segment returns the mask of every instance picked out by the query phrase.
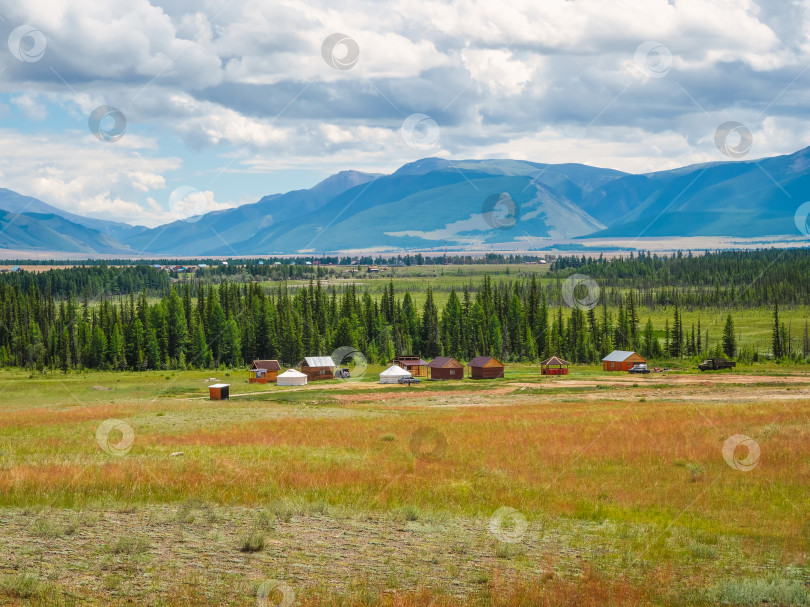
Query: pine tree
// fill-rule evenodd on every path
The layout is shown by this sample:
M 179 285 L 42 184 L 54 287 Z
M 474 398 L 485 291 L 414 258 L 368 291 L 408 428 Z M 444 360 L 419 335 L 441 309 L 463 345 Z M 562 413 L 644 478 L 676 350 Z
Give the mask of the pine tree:
M 627 305 L 626 318 L 629 331 L 629 344 L 631 349 L 637 347 L 639 319 L 634 298 L 633 292 L 632 290 L 628 292 L 627 299 Z
M 213 358 L 211 351 L 207 343 L 204 330 L 201 322 L 193 322 L 192 336 L 190 350 L 190 361 L 192 365 L 198 368 L 209 368 L 212 366 Z
M 231 317 L 226 323 L 220 341 L 220 352 L 221 358 L 220 362 L 230 366 L 236 366 L 241 364 L 241 345 L 239 329 L 235 320 Z
M 441 355 L 441 345 L 439 331 L 438 312 L 434 302 L 432 288 L 428 288 L 423 312 L 421 325 L 422 331 L 421 340 L 422 350 L 421 354 L 427 357 L 432 358 Z
M 646 358 L 653 357 L 654 353 L 653 349 L 654 331 L 652 321 L 650 317 L 648 317 L 643 333 L 643 353 Z
M 778 302 L 775 300 L 773 311 L 772 349 L 773 358 L 778 360 L 784 356 L 783 337 L 780 327 Z
M 166 306 L 166 321 L 168 330 L 167 341 L 167 354 L 170 359 L 177 361 L 185 352 L 188 333 L 188 326 L 183 302 L 178 295 L 177 290 L 173 288 L 170 293 Z
M 149 369 L 159 369 L 162 363 L 160 355 L 160 351 L 159 342 L 156 329 L 150 328 L 147 333 L 144 352 L 146 365 Z
M 109 342 L 109 360 L 113 369 L 122 369 L 127 364 L 124 356 L 124 342 L 119 323 L 115 323 Z
M 727 317 L 723 332 L 722 341 L 722 349 L 725 355 L 730 358 L 734 358 L 736 356 L 737 346 L 733 320 L 730 312 Z
M 100 326 L 96 326 L 92 334 L 91 345 L 90 349 L 91 353 L 91 368 L 99 369 L 105 367 L 107 356 L 107 338 Z

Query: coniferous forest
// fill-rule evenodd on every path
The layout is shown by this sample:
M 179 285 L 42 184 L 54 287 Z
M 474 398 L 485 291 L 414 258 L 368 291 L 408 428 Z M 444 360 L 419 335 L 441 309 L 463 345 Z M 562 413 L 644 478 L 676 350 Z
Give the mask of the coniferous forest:
M 278 282 L 259 281 L 268 266 L 253 266 L 210 268 L 178 283 L 170 273 L 145 265 L 117 267 L 94 264 L 37 273 L 21 272 L 0 274 L 0 365 L 44 369 L 127 369 L 134 370 L 245 365 L 255 358 L 275 358 L 287 365 L 295 365 L 305 356 L 328 355 L 341 345 L 356 348 L 372 363 L 384 363 L 399 353 L 416 353 L 428 359 L 442 354 L 466 361 L 482 353 L 510 361 L 535 361 L 554 354 L 573 362 L 594 363 L 613 349 L 631 349 L 653 358 L 723 355 L 748 361 L 762 357 L 806 359 L 809 346 L 806 324 L 796 335 L 780 319 L 780 306 L 806 306 L 810 301 L 810 257 L 807 250 L 767 251 L 664 256 L 643 254 L 614 260 L 559 257 L 542 279 L 535 274 L 494 279 L 487 275 L 477 284 L 450 291 L 441 307 L 436 303 L 431 283 L 427 281 L 423 304 L 417 307 L 410 293 L 397 294 L 393 280 L 376 296 L 357 284 L 327 284 L 323 267 L 290 266 L 271 270 L 279 274 Z M 734 310 L 767 306 L 774 327 L 767 352 L 739 347 Z M 573 274 L 587 275 L 601 288 L 593 307 L 569 307 L 561 294 L 566 279 Z M 724 310 L 723 333 L 709 337 L 701 322 L 684 324 L 683 313 L 710 306 Z M 641 313 L 660 307 L 670 310 L 664 327 L 657 327 Z M 286 278 L 310 279 L 304 285 L 288 286 Z

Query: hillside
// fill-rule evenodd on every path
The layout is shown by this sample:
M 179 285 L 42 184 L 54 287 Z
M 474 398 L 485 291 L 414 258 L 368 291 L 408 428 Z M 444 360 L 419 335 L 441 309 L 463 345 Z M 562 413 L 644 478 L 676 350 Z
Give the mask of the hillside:
M 7 190 L 0 190 L 0 209 L 26 216 L 24 232 L 13 221 L 0 246 L 60 251 L 128 250 L 153 254 L 202 255 L 288 254 L 355 249 L 425 249 L 448 246 L 469 248 L 541 237 L 553 241 L 594 237 L 751 237 L 797 235 L 794 223 L 796 208 L 810 197 L 810 147 L 794 154 L 752 161 L 714 163 L 640 175 L 575 164 L 545 164 L 509 159 L 469 160 L 424 159 L 404 165 L 389 176 L 345 170 L 324 180 L 312 188 L 265 196 L 257 202 L 149 229 L 141 227 L 81 217 Z M 72 224 L 65 233 L 53 227 L 55 217 Z
M 0 248 L 20 250 L 38 250 L 83 253 L 133 253 L 130 249 L 109 235 L 73 222 L 52 213 L 15 213 L 0 209 Z

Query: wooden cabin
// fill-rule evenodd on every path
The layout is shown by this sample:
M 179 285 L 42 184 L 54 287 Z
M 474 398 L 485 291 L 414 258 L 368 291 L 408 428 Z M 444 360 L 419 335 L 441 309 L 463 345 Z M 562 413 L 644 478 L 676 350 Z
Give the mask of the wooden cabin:
M 567 375 L 569 372 L 569 362 L 563 360 L 556 356 L 553 356 L 548 359 L 541 362 L 541 375 Z
M 646 359 L 634 351 L 623 351 L 615 350 L 602 359 L 603 367 L 603 371 L 621 371 L 625 372 L 631 370 L 636 363 L 647 363 Z
M 464 366 L 454 358 L 450 357 L 435 357 L 428 365 L 431 380 L 460 380 L 464 378 Z
M 249 371 L 249 383 L 261 383 L 276 382 L 278 374 L 280 370 L 280 363 L 276 360 L 254 360 Z
M 229 384 L 214 384 L 209 386 L 209 396 L 210 400 L 229 400 Z
M 471 379 L 495 379 L 504 377 L 504 365 L 497 358 L 486 356 L 477 356 L 467 364 L 471 370 Z
M 334 379 L 335 364 L 331 357 L 325 356 L 317 356 L 315 357 L 305 357 L 301 364 L 301 372 L 307 376 L 308 381 L 312 381 Z
M 402 355 L 395 358 L 390 362 L 410 372 L 413 377 L 428 377 L 428 363 L 418 356 L 408 355 Z

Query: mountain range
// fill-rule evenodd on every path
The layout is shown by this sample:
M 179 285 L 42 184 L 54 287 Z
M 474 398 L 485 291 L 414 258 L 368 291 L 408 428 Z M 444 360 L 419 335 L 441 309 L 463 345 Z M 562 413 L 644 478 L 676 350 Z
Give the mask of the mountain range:
M 389 175 L 342 171 L 311 188 L 266 196 L 257 202 L 151 228 L 84 217 L 8 190 L 0 189 L 0 248 L 78 253 L 157 254 L 185 256 L 289 254 L 367 249 L 378 250 L 421 250 L 445 246 L 471 248 L 543 238 L 555 241 L 586 238 L 632 239 L 642 237 L 679 237 L 700 236 L 733 237 L 799 236 L 793 220 L 798 206 L 810 199 L 810 147 L 790 155 L 747 161 L 718 162 L 638 175 L 578 164 L 545 164 L 511 159 L 469 160 L 424 159 L 405 165 Z

